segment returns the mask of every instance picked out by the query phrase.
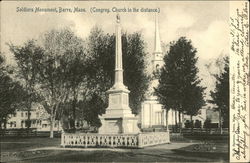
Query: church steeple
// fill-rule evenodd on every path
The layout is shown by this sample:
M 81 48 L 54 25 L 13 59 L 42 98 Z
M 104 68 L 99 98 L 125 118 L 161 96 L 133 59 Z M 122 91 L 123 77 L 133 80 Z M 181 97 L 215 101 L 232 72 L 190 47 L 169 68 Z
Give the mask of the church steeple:
M 153 70 L 155 72 L 157 71 L 162 67 L 163 63 L 163 54 L 161 46 L 160 34 L 159 30 L 158 19 L 158 15 L 156 12 L 155 17 L 155 27 L 154 40 L 154 44 L 153 59 L 152 58 Z
M 154 53 L 162 53 L 162 51 L 160 37 L 159 29 L 158 24 L 158 16 L 159 15 L 155 14 L 155 38 L 154 42 L 155 40 L 154 45 Z

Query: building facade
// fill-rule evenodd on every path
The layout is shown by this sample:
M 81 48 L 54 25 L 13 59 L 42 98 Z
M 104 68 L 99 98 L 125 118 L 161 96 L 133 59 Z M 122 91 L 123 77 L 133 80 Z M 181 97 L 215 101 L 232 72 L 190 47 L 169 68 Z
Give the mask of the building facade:
M 50 131 L 50 126 L 49 115 L 41 105 L 35 104 L 31 106 L 33 107 L 32 108 L 30 112 L 30 128 L 36 129 L 38 131 Z M 6 129 L 18 129 L 27 128 L 28 124 L 28 111 L 24 110 L 16 110 L 14 113 L 9 115 L 9 118 L 6 125 Z M 56 121 L 53 129 L 55 131 L 59 131 L 61 130 L 61 126 L 59 121 Z M 4 126 L 4 124 L 0 124 L 2 125 L 3 128 Z

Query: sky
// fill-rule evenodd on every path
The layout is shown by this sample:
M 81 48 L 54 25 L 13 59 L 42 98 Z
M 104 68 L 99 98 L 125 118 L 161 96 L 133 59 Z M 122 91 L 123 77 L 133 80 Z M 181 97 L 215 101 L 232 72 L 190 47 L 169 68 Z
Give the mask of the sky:
M 70 27 L 79 36 L 86 39 L 90 33 L 91 28 L 96 25 L 101 27 L 106 33 L 114 33 L 115 29 L 115 20 L 116 12 L 102 13 L 90 13 L 90 8 L 94 7 L 99 8 L 112 9 L 113 7 L 120 8 L 157 8 L 161 10 L 158 15 L 160 35 L 161 41 L 166 44 L 172 41 L 176 41 L 179 37 L 184 36 L 191 40 L 193 45 L 197 50 L 199 73 L 200 77 L 204 79 L 203 84 L 209 86 L 212 90 L 214 86 L 214 81 L 208 71 L 206 64 L 213 61 L 217 58 L 229 53 L 229 2 L 225 1 L 216 2 L 214 1 L 189 1 L 177 1 L 179 2 L 164 1 L 152 2 L 148 1 L 140 2 L 125 1 L 114 2 L 110 1 L 88 2 L 71 1 L 65 2 L 48 1 L 46 2 L 42 1 L 34 2 L 30 1 L 22 2 L 1 2 L 1 50 L 7 57 L 7 62 L 12 63 L 12 56 L 8 49 L 7 43 L 11 42 L 16 45 L 21 45 L 29 39 L 38 38 L 44 32 L 55 28 Z M 154 42 L 154 19 L 155 13 L 151 12 L 120 12 L 122 28 L 124 32 L 132 33 L 137 31 L 141 32 L 145 40 L 147 46 L 146 51 L 150 54 L 152 54 Z M 30 8 L 35 7 L 48 8 L 59 7 L 68 8 L 77 7 L 86 9 L 86 13 L 44 13 L 22 12 L 16 12 L 17 7 L 23 7 Z M 219 71 L 211 67 L 209 71 L 217 72 Z

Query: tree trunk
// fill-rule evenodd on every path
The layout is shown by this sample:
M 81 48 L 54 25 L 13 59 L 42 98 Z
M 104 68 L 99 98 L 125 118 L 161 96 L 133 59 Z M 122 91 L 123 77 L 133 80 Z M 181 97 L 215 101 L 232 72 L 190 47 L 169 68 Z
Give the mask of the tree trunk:
M 181 113 L 181 130 L 184 125 L 184 115 L 185 114 Z
M 1 124 L 0 128 L 5 130 L 6 128 L 6 122 L 7 124 L 6 119 L 8 118 L 4 117 L 6 118 L 2 118 L 0 122 L 0 126 Z
M 54 130 L 53 132 L 54 124 L 54 115 L 52 112 L 50 119 L 51 123 L 50 121 L 50 138 L 54 138 Z
M 191 132 L 193 135 L 193 129 L 194 125 L 193 122 L 193 118 L 192 120 L 193 116 L 191 115 L 190 114 L 191 126 Z
M 222 128 L 222 120 L 221 109 L 219 109 L 219 124 L 220 134 L 222 134 L 223 133 Z
M 4 121 L 4 127 L 5 131 L 7 127 L 7 119 L 6 121 L 7 117 Z
M 166 110 L 166 127 L 167 131 L 169 131 L 168 122 L 168 114 L 169 110 L 167 108 Z
M 31 112 L 32 102 L 30 102 L 30 99 L 28 103 L 30 103 L 28 105 L 28 109 L 27 107 L 28 111 L 27 122 L 27 136 L 29 136 L 31 124 L 30 115 L 31 117 Z
M 172 116 L 172 132 L 174 132 L 175 127 L 174 122 L 175 124 L 174 112 L 173 108 L 172 110 L 171 108 Z
M 178 114 L 179 120 L 179 132 L 181 135 L 182 131 L 182 127 L 181 116 L 181 112 L 179 110 Z
M 72 106 L 73 112 L 73 119 L 74 123 L 72 123 L 72 126 L 73 130 L 76 130 L 75 124 L 76 118 L 76 103 L 77 101 L 75 95 L 74 97 Z
M 51 111 L 50 120 L 50 138 L 54 138 L 54 127 L 55 119 L 57 108 L 59 105 L 60 104 L 57 104 L 53 106 Z
M 177 132 L 178 125 L 177 122 L 177 110 L 175 110 L 175 132 Z

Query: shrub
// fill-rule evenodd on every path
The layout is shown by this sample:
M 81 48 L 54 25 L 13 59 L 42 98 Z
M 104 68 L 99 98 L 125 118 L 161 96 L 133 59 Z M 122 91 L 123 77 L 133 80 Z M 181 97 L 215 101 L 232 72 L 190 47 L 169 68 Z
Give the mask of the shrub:
M 194 128 L 201 128 L 201 121 L 197 120 L 196 119 L 194 126 Z
M 211 119 L 206 119 L 204 123 L 204 128 L 211 128 Z

